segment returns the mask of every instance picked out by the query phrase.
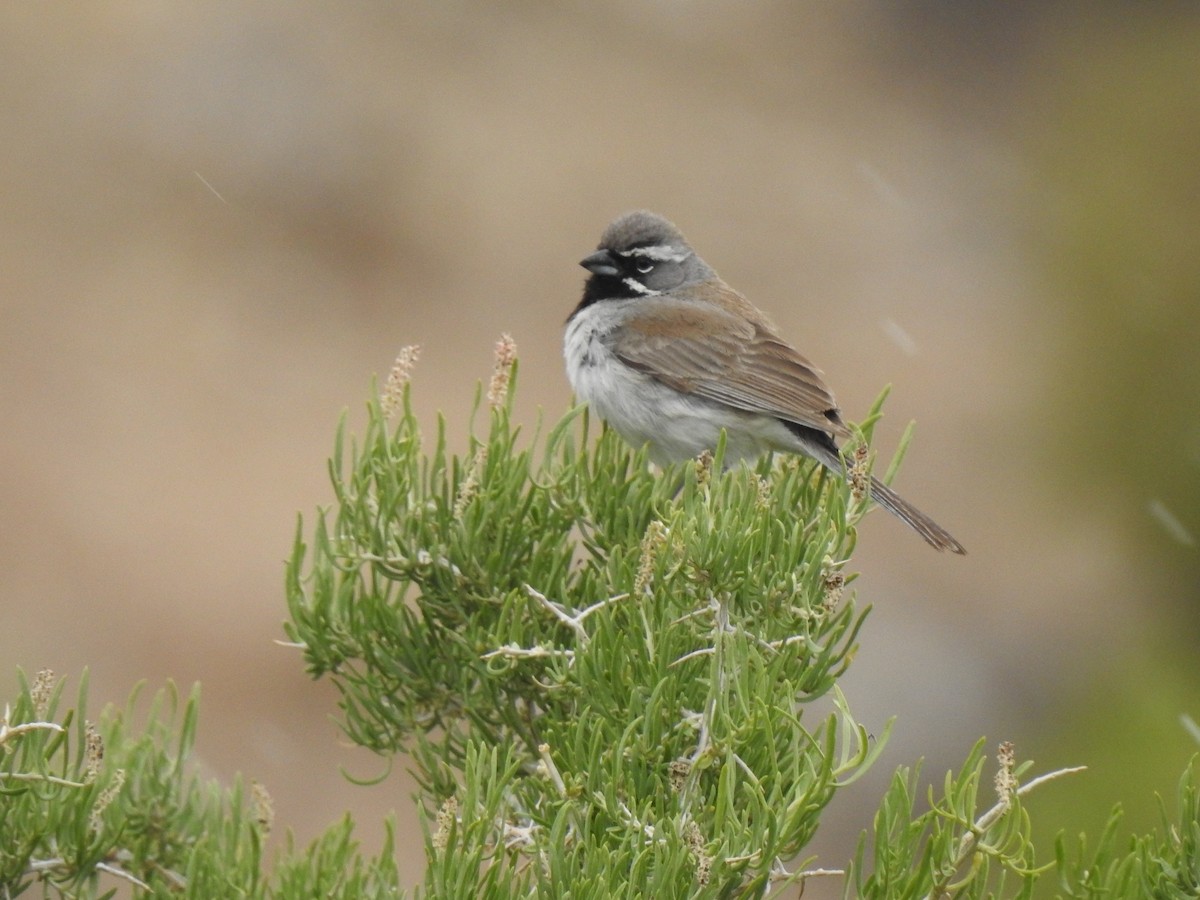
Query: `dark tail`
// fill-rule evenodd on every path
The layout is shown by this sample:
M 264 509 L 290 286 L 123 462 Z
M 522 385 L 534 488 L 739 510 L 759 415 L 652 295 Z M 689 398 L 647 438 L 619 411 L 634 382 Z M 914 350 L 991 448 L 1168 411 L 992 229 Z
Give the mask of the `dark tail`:
M 913 529 L 930 545 L 941 552 L 947 550 L 960 555 L 966 555 L 966 550 L 951 534 L 872 475 L 870 482 L 870 496 L 882 507 Z M 844 468 L 835 443 L 827 433 L 792 423 L 785 423 L 800 440 L 804 448 L 804 452 L 834 472 L 845 476 Z
M 960 555 L 966 555 L 966 549 L 941 526 L 905 500 L 872 475 L 871 480 L 870 495 L 879 505 L 894 515 L 914 530 L 929 544 L 940 551 L 948 550 Z

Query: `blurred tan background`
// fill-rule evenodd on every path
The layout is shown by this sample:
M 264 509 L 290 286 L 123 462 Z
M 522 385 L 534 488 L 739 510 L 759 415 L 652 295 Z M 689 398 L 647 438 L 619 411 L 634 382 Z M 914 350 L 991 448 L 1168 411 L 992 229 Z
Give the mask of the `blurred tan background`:
M 1031 804 L 1042 835 L 1098 827 L 1114 801 L 1125 803 L 1131 828 L 1155 824 L 1154 790 L 1168 792 L 1194 749 L 1177 717 L 1200 712 L 1196 646 L 1200 519 L 1200 16 L 1192 5 L 679 1 L 459 3 L 7 4 L 0 10 L 1 250 L 0 279 L 0 675 L 13 691 L 15 666 L 92 673 L 93 707 L 123 701 L 136 681 L 204 683 L 199 756 L 216 778 L 240 771 L 267 784 L 283 825 L 306 841 L 349 808 L 374 853 L 386 810 L 397 809 L 408 882 L 423 870 L 407 780 L 354 788 L 337 771 L 373 776 L 383 765 L 339 741 L 330 685 L 306 680 L 298 653 L 274 646 L 285 613 L 281 574 L 297 516 L 331 500 L 324 467 L 341 410 L 358 423 L 370 381 L 409 342 L 425 348 L 414 378 L 415 405 L 429 428 L 442 409 L 460 447 L 476 379 L 487 376 L 494 339 L 509 330 L 521 351 L 520 417 L 559 416 L 570 399 L 560 355 L 561 327 L 585 275 L 576 265 L 614 214 L 645 205 L 674 218 L 704 257 L 825 369 L 849 418 L 859 418 L 885 383 L 895 386 L 878 446 L 885 459 L 909 418 L 920 425 L 898 486 L 969 546 L 965 560 L 938 555 L 881 513 L 864 525 L 857 559 L 859 601 L 875 605 L 846 688 L 855 712 L 875 729 L 895 713 L 898 731 L 876 774 L 840 797 L 818 847 L 824 866 L 843 863 L 893 768 L 925 755 L 932 776 L 959 762 L 977 736 L 1011 740 L 1042 769 L 1086 762 L 1091 772 L 1049 788 Z

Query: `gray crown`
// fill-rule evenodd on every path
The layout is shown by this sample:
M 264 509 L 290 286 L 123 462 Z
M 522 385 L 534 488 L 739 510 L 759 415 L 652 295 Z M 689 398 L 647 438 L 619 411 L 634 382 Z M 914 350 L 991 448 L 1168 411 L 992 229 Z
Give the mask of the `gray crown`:
M 672 246 L 682 249 L 690 249 L 684 236 L 674 224 L 665 218 L 647 210 L 637 210 L 622 215 L 609 224 L 602 237 L 598 248 L 619 252 L 635 246 Z

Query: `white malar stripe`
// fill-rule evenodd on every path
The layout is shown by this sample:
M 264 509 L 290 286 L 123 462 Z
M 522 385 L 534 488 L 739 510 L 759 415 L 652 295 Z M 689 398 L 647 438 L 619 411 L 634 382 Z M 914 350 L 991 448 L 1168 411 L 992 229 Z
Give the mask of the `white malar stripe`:
M 630 257 L 639 256 L 659 261 L 682 262 L 692 255 L 692 251 L 682 250 L 670 245 L 656 245 L 658 246 L 640 247 L 625 251 L 619 251 L 619 255 L 629 258 Z
M 632 290 L 646 296 L 655 296 L 660 294 L 660 291 L 650 289 L 636 280 L 630 277 L 623 278 L 623 283 Z

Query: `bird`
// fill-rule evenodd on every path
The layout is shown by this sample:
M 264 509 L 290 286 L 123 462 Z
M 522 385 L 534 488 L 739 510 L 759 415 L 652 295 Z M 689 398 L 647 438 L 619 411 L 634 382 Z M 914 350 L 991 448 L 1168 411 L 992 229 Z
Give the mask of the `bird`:
M 840 476 L 847 476 L 837 443 L 852 435 L 821 370 L 783 338 L 768 317 L 718 276 L 670 220 L 644 209 L 622 214 L 607 226 L 596 250 L 579 262 L 588 272 L 582 296 L 565 324 L 563 357 L 574 394 L 633 447 L 648 445 L 651 460 L 661 466 L 715 450 L 723 430 L 725 467 L 775 451 L 803 454 Z M 946 530 L 872 475 L 869 497 L 917 532 L 932 548 L 965 555 L 965 547 Z

